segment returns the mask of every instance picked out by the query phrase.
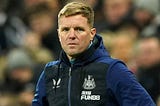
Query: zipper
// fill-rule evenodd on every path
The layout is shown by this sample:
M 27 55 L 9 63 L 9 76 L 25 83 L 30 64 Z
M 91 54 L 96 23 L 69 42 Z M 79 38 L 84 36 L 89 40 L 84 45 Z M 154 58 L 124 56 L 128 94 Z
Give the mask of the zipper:
M 71 106 L 71 81 L 72 77 L 71 74 L 72 70 L 70 66 L 69 70 L 69 74 L 68 87 L 68 105 Z

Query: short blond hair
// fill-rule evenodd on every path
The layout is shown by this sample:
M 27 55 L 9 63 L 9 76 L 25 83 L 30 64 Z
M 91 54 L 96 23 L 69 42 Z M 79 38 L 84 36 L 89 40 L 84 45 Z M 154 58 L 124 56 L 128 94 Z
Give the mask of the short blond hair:
M 94 21 L 94 12 L 92 8 L 88 5 L 84 3 L 80 2 L 71 2 L 67 4 L 60 10 L 60 11 L 58 15 L 58 22 L 59 20 L 62 16 L 69 17 L 67 16 L 80 15 L 78 14 L 82 15 L 82 16 L 87 18 L 88 21 L 88 25 L 89 23 L 90 27 L 93 27 Z

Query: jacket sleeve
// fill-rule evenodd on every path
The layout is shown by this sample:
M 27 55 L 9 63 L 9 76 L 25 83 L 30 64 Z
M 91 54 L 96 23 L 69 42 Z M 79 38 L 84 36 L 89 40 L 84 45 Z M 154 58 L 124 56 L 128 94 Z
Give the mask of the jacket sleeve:
M 156 106 L 155 104 L 148 93 L 146 91 L 140 84 L 136 79 L 133 73 L 129 70 L 128 69 L 122 62 L 117 62 L 113 64 L 112 64 L 109 69 L 108 71 L 107 78 L 108 87 L 111 91 L 114 98 L 120 106 Z
M 45 91 L 45 86 L 44 75 L 44 71 L 43 71 L 38 81 L 35 92 L 34 97 L 32 101 L 32 106 L 43 106 L 43 98 L 45 98 L 45 94 L 46 96 Z

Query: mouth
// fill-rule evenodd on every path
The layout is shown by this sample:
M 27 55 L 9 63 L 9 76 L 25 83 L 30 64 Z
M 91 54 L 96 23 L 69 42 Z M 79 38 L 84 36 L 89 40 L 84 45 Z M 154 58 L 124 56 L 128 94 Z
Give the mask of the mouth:
M 72 49 L 76 48 L 77 44 L 75 43 L 68 43 L 68 47 L 71 49 Z
M 69 47 L 70 46 L 78 45 L 76 43 L 68 43 Z

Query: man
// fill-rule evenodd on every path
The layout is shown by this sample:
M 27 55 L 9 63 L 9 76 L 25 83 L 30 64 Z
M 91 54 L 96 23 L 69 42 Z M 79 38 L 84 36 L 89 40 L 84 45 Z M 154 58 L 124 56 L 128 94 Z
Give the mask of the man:
M 63 50 L 61 54 L 60 59 L 56 61 L 48 63 L 45 68 L 39 80 L 36 90 L 35 96 L 32 102 L 32 106 L 156 106 L 149 95 L 136 80 L 134 76 L 126 67 L 121 61 L 117 60 L 111 58 L 104 47 L 102 40 L 100 36 L 96 34 L 96 30 L 93 26 L 94 18 L 94 13 L 92 9 L 87 5 L 82 3 L 76 2 L 71 2 L 66 5 L 58 14 L 58 27 L 59 39 Z
M 150 95 L 155 102 L 158 101 L 158 97 L 160 96 L 160 54 L 160 42 L 158 38 L 153 36 L 147 36 L 149 37 L 144 37 L 140 39 L 137 45 L 137 51 L 136 55 L 137 57 L 136 61 L 137 65 L 137 73 L 136 71 L 137 78 L 138 80 Z
M 100 21 L 99 23 L 95 23 L 97 31 L 98 32 L 105 32 L 107 31 L 116 32 L 122 28 L 123 27 L 125 27 L 129 25 L 133 25 L 132 22 L 133 24 L 132 20 L 132 16 L 131 18 L 133 11 L 133 5 L 132 0 L 102 0 L 103 2 L 102 8 L 102 12 L 104 15 L 104 20 Z

